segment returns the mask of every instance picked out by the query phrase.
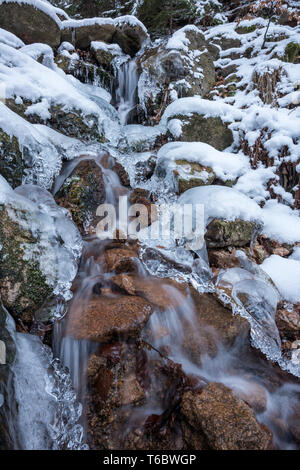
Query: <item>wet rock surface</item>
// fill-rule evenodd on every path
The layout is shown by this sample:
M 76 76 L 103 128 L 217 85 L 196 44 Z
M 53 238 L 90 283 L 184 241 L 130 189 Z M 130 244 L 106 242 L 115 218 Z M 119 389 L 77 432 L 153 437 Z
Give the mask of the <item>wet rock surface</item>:
M 188 392 L 183 397 L 181 411 L 186 421 L 196 432 L 203 433 L 210 447 L 216 450 L 239 450 L 243 449 L 262 450 L 270 448 L 272 436 L 269 430 L 264 428 L 258 423 L 252 410 L 242 401 L 236 398 L 228 387 L 217 383 L 210 383 L 199 393 Z
M 88 339 L 101 342 L 108 341 L 120 337 L 136 337 L 151 315 L 152 309 L 151 305 L 145 300 L 139 297 L 131 296 L 106 296 L 96 297 L 91 299 L 83 311 L 79 310 L 77 316 L 73 311 L 71 321 L 68 327 L 68 334 L 76 339 Z
M 104 203 L 106 198 L 105 187 L 102 170 L 100 166 L 93 160 L 82 160 L 75 168 L 70 175 L 64 182 L 62 186 L 56 194 L 55 198 L 57 203 L 70 211 L 72 218 L 82 233 L 86 233 L 89 228 L 95 228 L 98 220 L 96 213 L 98 206 Z

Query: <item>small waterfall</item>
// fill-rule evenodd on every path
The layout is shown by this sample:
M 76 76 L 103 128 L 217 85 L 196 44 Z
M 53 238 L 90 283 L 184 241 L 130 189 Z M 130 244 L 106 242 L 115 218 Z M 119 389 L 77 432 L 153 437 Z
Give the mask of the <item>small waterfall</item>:
M 115 92 L 115 96 L 116 106 L 118 110 L 121 124 L 124 125 L 132 123 L 132 116 L 130 116 L 131 111 L 134 109 L 137 103 L 137 95 L 138 75 L 136 61 L 132 59 L 116 67 L 117 85 Z

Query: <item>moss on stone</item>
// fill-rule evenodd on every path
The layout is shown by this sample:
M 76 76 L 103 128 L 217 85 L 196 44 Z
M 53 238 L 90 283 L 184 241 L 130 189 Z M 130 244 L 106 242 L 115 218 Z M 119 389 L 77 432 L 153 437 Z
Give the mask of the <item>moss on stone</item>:
M 225 123 L 224 124 L 220 117 L 205 117 L 202 115 L 194 113 L 192 116 L 178 115 L 173 116 L 172 118 L 181 120 L 183 122 L 182 131 L 180 138 L 181 141 L 192 142 L 203 142 L 208 144 L 221 151 L 233 144 L 233 136 L 232 132 Z
M 186 178 L 178 171 L 175 169 L 173 173 L 176 180 L 178 184 L 178 193 L 181 194 L 189 189 L 200 186 L 208 185 L 212 184 L 216 177 L 215 173 L 211 168 L 202 166 L 202 165 L 196 162 L 190 162 L 186 160 L 176 160 L 176 164 L 180 167 L 181 166 L 185 166 L 185 172 L 188 173 Z M 206 178 L 204 175 L 201 178 L 201 173 L 207 172 Z
M 285 49 L 284 57 L 283 57 L 285 61 L 289 62 L 294 63 L 299 61 L 300 49 L 300 44 L 298 43 L 297 43 L 292 42 L 288 43 Z
M 17 138 L 13 136 L 11 137 L 2 130 L 0 128 L 0 173 L 9 183 L 13 187 L 19 186 L 22 182 L 23 173 L 25 168 L 25 163 L 22 157 L 22 152 L 21 152 Z
M 238 247 L 244 246 L 250 243 L 256 225 L 252 222 L 246 221 L 239 219 L 233 221 L 229 221 L 218 219 L 214 219 L 207 227 L 207 231 L 205 237 L 207 243 L 207 247 L 210 248 Z
M 40 269 L 39 264 L 36 260 L 30 260 L 24 259 L 25 251 L 24 244 L 29 245 L 34 245 L 37 241 L 30 233 L 21 229 L 18 224 L 9 217 L 7 210 L 4 206 L 0 206 L 0 243 L 2 248 L 0 254 L 0 291 L 4 306 L 9 310 L 12 315 L 16 318 L 20 317 L 24 319 L 33 314 L 35 310 L 41 306 L 45 300 L 51 293 L 52 289 L 47 283 L 46 278 Z
M 248 26 L 239 26 L 236 28 L 236 32 L 239 34 L 247 34 L 256 31 L 256 29 L 260 26 L 255 24 L 254 25 Z

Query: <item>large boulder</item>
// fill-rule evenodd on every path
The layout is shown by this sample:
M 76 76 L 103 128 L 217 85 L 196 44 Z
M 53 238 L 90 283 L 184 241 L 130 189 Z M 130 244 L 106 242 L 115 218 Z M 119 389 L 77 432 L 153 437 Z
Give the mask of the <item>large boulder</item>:
M 124 16 L 114 20 L 102 18 L 92 18 L 87 20 L 69 21 L 64 21 L 62 28 L 62 40 L 69 42 L 80 49 L 85 49 L 89 48 L 92 42 L 103 42 L 108 44 L 113 43 L 117 44 L 122 48 L 123 52 L 132 56 L 136 54 L 140 49 L 147 36 L 146 28 L 136 18 L 128 16 Z
M 8 1 L 2 0 L 0 3 L 0 27 L 11 32 L 23 40 L 25 44 L 40 43 L 45 43 L 53 47 L 55 47 L 59 45 L 61 41 L 61 35 L 59 23 L 60 21 L 54 10 L 44 2 L 39 0 L 35 2 L 22 0 L 22 2 L 14 1 Z
M 181 407 L 181 411 L 184 421 L 187 422 L 193 432 L 203 438 L 203 434 L 209 448 L 216 450 L 265 450 L 271 447 L 272 436 L 271 432 L 263 426 L 259 424 L 252 409 L 244 402 L 235 396 L 229 388 L 220 383 L 209 383 L 202 391 L 196 392 L 186 392 L 183 397 Z
M 185 142 L 204 142 L 221 151 L 232 145 L 234 140 L 232 131 L 229 129 L 227 124 L 219 117 L 205 116 L 205 114 L 191 113 L 190 116 L 178 114 L 171 117 L 175 120 L 176 119 L 182 121 L 181 130 L 181 136 L 176 139 Z
M 49 109 L 49 114 L 46 119 L 42 119 L 41 115 L 37 113 L 29 111 L 34 104 L 30 101 L 24 99 L 22 103 L 18 103 L 13 99 L 7 99 L 6 104 L 12 111 L 33 124 L 45 124 L 55 130 L 64 134 L 69 137 L 78 138 L 84 140 L 94 140 L 102 143 L 105 141 L 105 137 L 99 129 L 99 117 L 94 114 L 84 115 L 82 110 L 74 108 L 67 111 L 62 104 L 51 105 Z
M 147 37 L 147 32 L 145 27 L 133 17 L 133 20 L 128 19 L 125 15 L 125 17 L 118 18 L 115 20 L 116 30 L 112 40 L 113 43 L 119 44 L 124 53 L 134 56 L 141 48 L 143 44 Z

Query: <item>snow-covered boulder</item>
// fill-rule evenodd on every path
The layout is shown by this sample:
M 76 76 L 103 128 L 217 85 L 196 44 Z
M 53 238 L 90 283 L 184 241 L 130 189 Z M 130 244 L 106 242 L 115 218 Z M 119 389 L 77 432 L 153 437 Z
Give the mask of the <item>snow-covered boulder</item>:
M 14 34 L 27 44 L 39 42 L 55 47 L 59 45 L 61 40 L 60 20 L 65 14 L 62 10 L 56 9 L 46 2 L 39 0 L 0 0 L 0 27 Z
M 168 106 L 163 114 L 161 122 L 168 125 L 168 128 L 175 140 L 179 140 L 187 142 L 203 142 L 208 144 L 218 150 L 223 150 L 231 146 L 234 140 L 233 133 L 228 124 L 241 119 L 242 115 L 241 111 L 231 106 L 224 103 L 211 101 L 203 99 L 199 96 L 178 99 Z
M 200 142 L 173 142 L 165 145 L 159 150 L 156 170 L 157 175 L 168 179 L 168 184 L 172 187 L 180 194 L 194 187 L 213 184 L 214 182 L 223 184 L 228 186 L 232 186 L 238 177 L 248 170 L 249 166 L 248 158 L 241 154 L 234 154 L 227 152 L 221 152 L 207 144 Z
M 261 209 L 256 202 L 234 189 L 223 186 L 203 186 L 187 190 L 179 199 L 179 204 L 183 204 L 203 205 L 204 209 L 204 216 L 206 231 L 205 237 L 209 248 L 217 248 L 233 246 L 243 246 L 250 243 L 251 239 L 262 223 L 262 213 Z
M 159 47 L 155 46 L 152 49 L 146 50 L 139 60 L 142 73 L 139 82 L 139 98 L 149 118 L 153 117 L 170 102 L 179 97 L 199 95 L 204 96 L 213 86 L 215 82 L 215 70 L 212 56 L 210 46 L 205 40 L 203 35 L 198 28 L 193 25 L 189 25 L 175 32 L 168 41 L 163 42 Z
M 0 242 L 1 246 L 0 257 L 0 292 L 4 306 L 16 317 L 20 317 L 24 320 L 31 320 L 33 314 L 45 301 L 53 293 L 63 296 L 67 301 L 71 295 L 69 290 L 77 271 L 77 261 L 81 251 L 81 237 L 76 227 L 69 217 L 64 209 L 58 207 L 50 193 L 36 186 L 26 185 L 18 187 L 14 192 L 2 177 L 0 177 Z
M 36 184 L 47 189 L 52 186 L 54 179 L 58 174 L 61 168 L 62 158 L 71 158 L 75 156 L 80 145 L 79 141 L 63 136 L 43 125 L 33 125 L 31 124 L 0 102 L 0 174 L 14 187 L 18 186 L 24 182 Z
M 6 105 L 16 113 L 32 123 L 44 124 L 70 137 L 77 137 L 83 140 L 105 141 L 106 129 L 113 139 L 117 138 L 119 129 L 117 112 L 109 103 L 110 95 L 100 87 L 96 89 L 83 85 L 76 79 L 64 73 L 53 62 L 46 66 L 38 62 L 32 57 L 33 50 L 29 56 L 27 50 L 18 50 L 0 43 L 0 61 L 1 67 L 0 78 L 5 87 L 6 97 Z M 37 51 L 41 51 L 40 45 L 37 45 Z
M 135 55 L 140 49 L 147 36 L 147 31 L 143 24 L 135 17 L 128 15 L 116 19 L 106 18 L 92 18 L 80 20 L 67 20 L 62 22 L 62 40 L 72 43 L 78 48 L 83 49 L 87 49 L 93 41 L 99 41 L 107 43 L 114 43 L 119 44 L 121 48 L 126 54 Z

